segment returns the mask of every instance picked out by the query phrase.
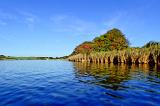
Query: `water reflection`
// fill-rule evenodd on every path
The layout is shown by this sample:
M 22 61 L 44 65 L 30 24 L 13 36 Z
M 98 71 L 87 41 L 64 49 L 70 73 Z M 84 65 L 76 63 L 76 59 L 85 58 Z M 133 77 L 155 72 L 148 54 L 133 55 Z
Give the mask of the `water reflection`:
M 160 100 L 160 72 L 156 66 L 152 67 L 148 67 L 147 65 L 130 65 L 130 66 L 122 64 L 121 65 L 105 64 L 95 64 L 75 62 L 74 63 L 66 61 L 59 60 L 51 61 L 35 61 L 1 61 L 0 64 L 0 106 L 57 106 L 61 106 L 65 105 L 70 106 L 116 106 L 151 106 L 149 105 L 159 106 Z
M 150 81 L 152 78 L 152 77 L 156 78 L 160 78 L 160 70 L 159 72 L 156 66 L 154 66 L 150 67 L 150 66 L 146 64 L 136 65 L 135 64 L 131 65 L 121 64 L 117 65 L 111 64 L 100 64 L 80 62 L 74 62 L 74 67 L 76 71 L 76 76 L 79 80 L 80 81 L 85 83 L 89 83 L 99 85 L 108 89 L 117 90 L 125 88 L 127 88 L 129 87 L 122 84 L 130 80 L 142 80 L 146 79 Z
M 160 65 L 157 65 L 157 71 L 160 71 Z

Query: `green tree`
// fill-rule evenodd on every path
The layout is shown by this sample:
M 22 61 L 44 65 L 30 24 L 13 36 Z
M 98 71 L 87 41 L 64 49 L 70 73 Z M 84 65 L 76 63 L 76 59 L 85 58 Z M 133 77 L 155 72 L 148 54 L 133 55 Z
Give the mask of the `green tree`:
M 118 29 L 115 28 L 107 32 L 107 34 L 105 35 L 109 42 L 110 48 L 110 50 L 114 50 L 115 49 L 120 50 L 128 47 L 129 46 L 129 42 L 126 38 L 124 34 Z
M 145 44 L 142 48 L 148 48 L 152 46 L 155 46 L 158 45 L 156 46 L 160 45 L 160 42 L 153 41 L 149 41 L 149 42 Z
M 120 50 L 128 47 L 129 46 L 129 42 L 126 38 L 124 34 L 118 29 L 114 28 L 115 29 L 110 30 L 106 33 L 100 36 L 101 37 L 97 37 L 92 41 L 95 42 L 96 46 L 95 50 L 98 51 L 104 51 L 113 50 L 117 49 L 115 50 Z
M 6 58 L 6 56 L 2 55 L 0 55 L 0 60 L 2 60 Z
M 95 43 L 94 50 L 97 51 L 108 51 L 109 49 L 109 43 L 108 38 L 107 40 L 105 36 L 104 38 L 104 35 L 99 36 L 101 37 L 97 37 L 92 41 Z

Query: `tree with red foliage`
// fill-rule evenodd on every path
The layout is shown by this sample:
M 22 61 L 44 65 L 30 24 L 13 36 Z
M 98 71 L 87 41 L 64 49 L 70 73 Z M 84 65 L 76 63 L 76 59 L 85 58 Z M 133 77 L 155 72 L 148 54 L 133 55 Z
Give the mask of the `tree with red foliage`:
M 90 54 L 94 49 L 94 43 L 92 42 L 86 42 L 88 41 L 84 42 L 76 47 L 74 50 L 75 51 L 71 54 L 76 54 L 80 53 L 85 54 Z

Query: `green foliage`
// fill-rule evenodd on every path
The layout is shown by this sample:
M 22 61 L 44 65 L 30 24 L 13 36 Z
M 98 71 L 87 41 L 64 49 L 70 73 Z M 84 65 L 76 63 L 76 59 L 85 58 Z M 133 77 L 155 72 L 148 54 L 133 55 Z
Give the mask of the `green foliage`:
M 154 46 L 160 46 L 160 42 L 153 41 L 149 41 L 149 42 L 145 44 L 142 48 L 148 48 Z
M 101 37 L 97 37 L 92 41 L 96 43 L 96 47 L 98 47 L 94 50 L 98 51 L 102 51 L 117 50 L 121 50 L 128 47 L 129 46 L 129 42 L 128 41 L 125 37 L 123 33 L 118 29 L 114 28 L 115 29 L 110 30 L 106 33 L 100 36 Z
M 0 60 L 4 60 L 6 57 L 7 56 L 1 55 L 0 56 Z
M 92 41 L 95 43 L 94 50 L 99 52 L 100 51 L 106 51 L 110 50 L 109 45 L 110 47 L 109 43 L 110 41 L 103 35 L 99 36 L 101 37 L 97 37 Z
M 89 53 L 94 51 L 98 52 L 103 51 L 121 50 L 128 47 L 129 46 L 129 42 L 128 41 L 125 37 L 123 33 L 118 29 L 114 28 L 115 29 L 110 30 L 106 33 L 98 37 L 94 38 L 92 42 L 87 42 L 87 41 L 82 43 L 82 44 L 79 45 L 75 48 L 73 53 L 72 54 L 72 55 L 80 53 L 90 54 Z
M 106 37 L 109 41 L 110 45 L 110 50 L 115 50 L 113 49 L 121 50 L 128 47 L 129 45 L 129 41 L 126 39 L 124 34 L 118 29 L 113 29 L 109 31 L 108 31 L 106 35 Z
M 5 58 L 5 56 L 4 55 L 0 55 L 0 58 Z

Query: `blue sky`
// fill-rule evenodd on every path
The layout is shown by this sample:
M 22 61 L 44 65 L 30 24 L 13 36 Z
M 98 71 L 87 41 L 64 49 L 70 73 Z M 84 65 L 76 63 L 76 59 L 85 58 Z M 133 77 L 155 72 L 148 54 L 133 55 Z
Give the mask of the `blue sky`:
M 108 30 L 114 28 L 119 28 L 126 36 L 129 40 L 132 46 L 142 46 L 147 42 L 151 40 L 160 41 L 160 0 L 0 0 L 0 54 L 15 56 L 62 56 L 70 54 L 76 46 L 84 41 L 91 41 L 95 37 L 106 32 Z

